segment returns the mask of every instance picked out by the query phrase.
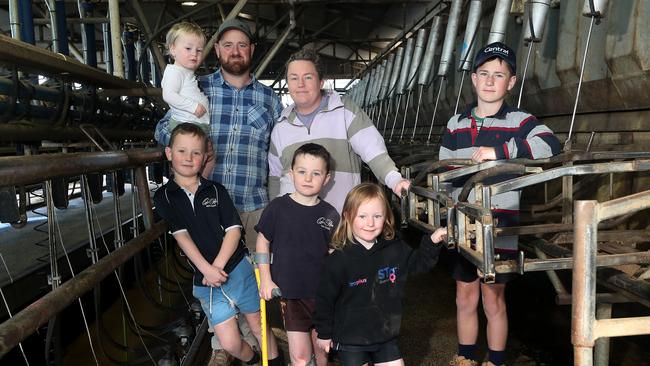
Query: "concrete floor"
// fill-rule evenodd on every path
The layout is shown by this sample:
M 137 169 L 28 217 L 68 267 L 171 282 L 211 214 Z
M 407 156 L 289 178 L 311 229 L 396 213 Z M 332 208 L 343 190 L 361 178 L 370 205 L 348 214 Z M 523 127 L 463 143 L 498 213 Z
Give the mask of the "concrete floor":
M 7 224 L 0 224 L 0 250 L 11 276 L 7 272 L 3 265 L 0 269 L 0 288 L 10 283 L 10 277 L 15 281 L 33 272 L 38 267 L 45 266 L 49 269 L 49 248 L 47 243 L 48 235 L 47 221 L 44 216 L 29 212 L 27 225 L 20 229 L 15 229 Z M 82 199 L 75 199 L 70 201 L 68 208 L 63 210 L 55 209 L 64 246 L 69 253 L 88 242 L 88 234 L 84 211 L 84 205 Z M 103 200 L 94 206 L 100 228 L 95 222 L 95 231 L 105 233 L 114 229 L 113 198 L 111 193 L 105 192 Z M 127 192 L 120 198 L 120 209 L 122 221 L 130 220 L 132 216 L 132 209 L 130 187 L 126 187 Z M 62 249 L 58 246 L 58 254 L 61 259 L 64 254 Z M 47 213 L 47 208 L 41 207 L 36 212 Z M 111 249 L 113 243 L 107 243 Z
M 572 350 L 570 342 L 570 308 L 566 306 L 560 307 L 554 304 L 552 289 L 543 274 L 539 273 L 525 276 L 516 280 L 507 291 L 510 325 L 506 364 L 515 366 L 552 365 L 572 365 Z M 440 263 L 431 273 L 411 276 L 407 286 L 404 315 L 400 340 L 400 346 L 406 365 L 438 366 L 447 365 L 452 355 L 456 352 L 455 285 L 447 273 L 444 263 Z M 612 344 L 612 353 L 610 365 L 650 365 L 648 337 L 629 337 L 615 340 Z M 127 295 L 133 307 L 136 318 L 146 324 L 156 324 L 167 319 L 169 315 L 152 308 L 135 287 Z M 86 335 L 82 334 L 66 352 L 65 365 L 86 365 L 92 363 Z M 104 316 L 115 338 L 120 340 L 122 327 L 118 302 Z M 284 335 L 279 325 L 279 313 L 270 309 L 269 318 L 286 354 L 286 341 L 282 342 Z M 482 333 L 478 340 L 479 354 L 482 358 L 486 353 L 485 338 Z M 135 337 L 129 336 L 131 344 L 137 347 L 140 343 Z M 148 282 L 155 284 L 154 276 L 148 274 Z M 486 325 L 481 315 L 481 330 Z M 84 306 L 93 306 L 89 298 Z M 104 359 L 100 364 L 112 364 Z M 166 296 L 163 302 L 170 303 Z M 94 339 L 95 332 L 91 330 Z

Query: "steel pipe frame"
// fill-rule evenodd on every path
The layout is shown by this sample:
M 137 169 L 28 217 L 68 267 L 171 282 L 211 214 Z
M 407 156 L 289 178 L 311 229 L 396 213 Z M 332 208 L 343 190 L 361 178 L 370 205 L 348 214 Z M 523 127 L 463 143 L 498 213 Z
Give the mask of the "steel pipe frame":
M 16 65 L 22 69 L 34 70 L 40 73 L 53 74 L 59 77 L 65 75 L 68 79 L 85 83 L 104 88 L 129 89 L 141 88 L 143 86 L 137 83 L 112 76 L 102 71 L 79 62 L 70 57 L 54 53 L 38 47 L 22 42 L 14 40 L 4 35 L 0 35 L 0 63 L 12 65 Z
M 144 34 L 147 39 L 151 39 L 153 32 L 145 15 L 140 5 L 140 1 L 136 0 L 132 0 L 130 3 L 136 14 L 137 18 L 142 25 L 144 29 Z M 161 72 L 165 69 L 166 63 L 161 50 L 155 43 L 150 43 L 149 49 L 153 54 L 155 63 Z M 143 56 L 143 54 L 139 54 L 138 59 Z
M 498 194 L 521 189 L 530 186 L 566 176 L 576 176 L 593 174 L 616 173 L 642 171 L 650 170 L 650 159 L 640 159 L 632 161 L 588 164 L 575 166 L 575 165 L 550 169 L 537 174 L 514 178 L 500 183 L 496 183 L 485 187 L 488 189 L 491 196 Z
M 156 223 L 149 229 L 145 231 L 139 236 L 129 241 L 125 245 L 99 260 L 95 265 L 89 267 L 61 285 L 61 286 L 42 297 L 18 313 L 12 318 L 0 324 L 0 358 L 34 332 L 51 318 L 55 316 L 77 299 L 94 287 L 117 268 L 150 244 L 157 238 L 165 233 L 167 226 L 166 222 L 161 221 Z
M 430 188 L 426 188 L 417 186 L 411 186 L 409 193 L 409 212 L 402 212 L 403 216 L 407 215 L 409 222 L 419 223 L 427 225 L 434 228 L 440 227 L 441 223 L 440 214 L 440 208 L 444 207 L 447 213 L 448 243 L 448 247 L 452 248 L 456 245 L 455 232 L 455 205 L 451 196 L 444 192 L 438 191 L 437 181 L 432 177 Z M 434 213 L 433 216 L 429 215 L 428 222 L 423 223 L 419 220 L 415 211 L 418 197 L 424 198 L 428 206 L 429 211 L 433 209 Z
M 0 186 L 25 185 L 61 177 L 133 167 L 163 160 L 164 156 L 162 149 L 133 149 L 131 150 L 103 152 L 49 154 L 32 156 L 5 157 L 0 159 Z
M 593 364 L 593 347 L 599 338 L 646 334 L 650 334 L 650 317 L 638 317 L 596 320 L 596 308 L 595 304 L 596 290 L 597 246 L 598 222 L 615 217 L 623 214 L 637 212 L 644 209 L 650 208 L 650 191 L 645 191 L 602 203 L 581 200 L 574 203 L 574 237 L 573 256 L 574 264 L 572 294 L 573 299 L 572 310 L 572 343 L 574 347 L 574 364 L 588 366 Z
M 456 217 L 458 238 L 456 243 L 457 251 L 478 268 L 477 269 L 482 273 L 484 283 L 494 283 L 496 274 L 495 268 L 494 239 L 493 231 L 494 223 L 490 209 L 479 205 L 462 202 L 458 202 L 456 206 Z M 472 246 L 471 237 L 473 232 L 475 239 L 475 250 Z M 473 229 L 472 230 L 470 219 L 474 219 Z
M 87 141 L 87 137 L 83 134 L 79 128 L 73 127 L 58 127 L 38 125 L 31 125 L 15 123 L 0 124 L 0 141 L 15 142 L 29 142 L 47 140 L 66 140 Z M 108 138 L 112 140 L 126 140 L 131 139 L 141 141 L 151 141 L 153 135 L 153 131 L 149 130 L 136 131 L 132 130 L 106 130 L 102 129 L 102 133 Z
M 589 152 L 578 151 L 563 153 L 550 158 L 540 159 L 510 159 L 506 162 L 530 165 L 541 165 L 550 163 L 555 164 L 571 162 L 585 162 L 597 160 L 637 159 L 646 158 L 650 158 L 650 152 L 641 151 L 629 152 L 616 152 L 612 151 L 596 152 Z M 448 172 L 450 175 L 442 175 L 440 180 L 448 180 L 456 178 L 455 174 L 472 174 L 482 169 L 486 169 L 489 166 L 480 166 L 480 164 L 476 164 L 469 159 L 455 159 L 460 162 L 450 165 L 470 165 L 474 166 L 467 172 L 458 169 Z M 421 167 L 430 164 L 427 168 L 426 172 L 422 172 L 416 176 L 415 181 L 418 182 L 422 181 L 427 174 L 441 167 L 437 164 L 440 160 L 434 160 L 424 161 L 415 165 L 410 167 L 412 172 L 421 171 Z M 391 153 L 394 146 L 388 146 Z
M 570 269 L 572 265 L 572 258 L 567 258 L 536 260 L 526 259 L 522 257 L 517 261 L 498 261 L 497 266 L 492 266 L 495 258 L 490 239 L 486 241 L 486 224 L 491 229 L 491 212 L 485 213 L 477 208 L 482 206 L 459 202 L 454 213 L 458 219 L 455 225 L 448 219 L 448 226 L 458 225 L 458 250 L 484 273 L 486 281 L 491 280 L 494 273 L 523 272 L 562 269 Z M 643 161 L 605 163 L 577 166 L 561 167 L 530 176 L 515 178 L 510 181 L 521 180 L 525 178 L 538 176 L 553 170 L 562 174 L 545 174 L 551 179 L 566 175 L 597 174 L 612 172 L 637 171 L 636 169 L 650 170 L 650 166 Z M 597 266 L 608 266 L 635 263 L 650 263 L 650 253 L 627 253 L 598 256 Z M 509 228 L 502 228 L 494 229 L 495 234 L 508 235 L 525 233 L 530 234 L 547 232 L 551 229 L 569 230 L 571 224 L 548 224 Z M 485 164 L 486 169 L 497 168 L 505 168 L 504 164 L 489 164 L 483 163 L 455 170 L 451 174 L 443 173 L 435 175 L 436 183 L 482 170 L 480 166 Z M 433 200 L 439 208 L 442 199 L 437 199 L 437 189 L 429 191 L 421 187 L 413 186 L 411 189 L 413 197 L 409 197 L 412 203 L 417 201 L 416 195 L 422 196 L 427 200 Z M 502 183 L 498 183 L 491 186 L 483 187 L 476 191 L 479 204 L 483 201 L 481 198 L 484 194 L 488 200 L 491 194 L 503 193 L 505 190 L 493 192 L 489 189 Z M 429 223 L 423 224 L 411 213 L 408 221 L 415 226 L 427 228 L 436 226 Z M 476 237 L 476 250 L 472 249 L 467 239 L 473 232 Z M 468 217 L 475 220 L 476 230 L 470 230 Z M 544 182 L 544 179 L 529 179 L 530 185 Z M 439 161 L 436 168 L 446 165 L 454 165 L 449 162 Z M 484 254 L 482 259 L 477 255 L 477 251 Z M 458 170 L 466 170 L 459 175 L 455 175 Z M 513 189 L 519 189 L 524 187 L 517 186 Z M 488 221 L 485 216 L 490 216 Z
M 588 174 L 599 174 L 613 172 L 625 172 L 650 170 L 650 161 L 639 160 L 628 162 L 600 163 L 587 165 L 563 167 L 552 169 L 536 174 L 516 178 L 500 183 L 496 183 L 490 186 L 483 186 L 477 183 L 477 203 L 486 209 L 490 206 L 490 198 L 494 195 L 520 189 L 525 187 L 561 177 Z M 499 264 L 497 273 L 536 271 L 554 269 L 566 269 L 571 268 L 571 258 L 543 260 L 529 260 L 528 262 L 521 257 L 519 261 L 508 261 L 508 264 Z M 607 266 L 634 263 L 647 263 L 650 258 L 650 253 L 631 253 L 629 254 L 617 254 L 600 256 L 598 266 Z M 489 275 L 490 267 L 495 257 L 492 246 L 492 241 L 485 237 L 481 237 L 480 225 L 474 231 L 476 238 L 476 250 L 484 253 L 485 263 L 475 263 L 479 269 L 485 269 Z M 460 202 L 457 205 L 457 213 L 459 226 L 466 219 L 462 216 L 469 216 L 478 223 L 483 224 L 485 215 L 483 213 L 465 209 L 474 205 Z M 542 225 L 538 227 L 533 225 L 525 228 L 530 231 L 537 231 L 549 227 L 549 225 Z M 472 230 L 466 226 L 467 233 L 459 233 L 459 237 L 468 237 Z M 509 232 L 508 227 L 504 230 L 495 230 L 495 233 L 499 232 L 503 234 Z M 493 189 L 504 186 L 512 188 L 508 189 Z M 525 231 L 520 226 L 519 231 Z M 459 239 L 459 246 L 463 243 Z M 460 248 L 462 253 L 465 248 Z M 635 195 L 630 196 L 633 200 Z M 502 184 L 509 182 L 513 184 Z M 511 182 L 521 182 L 516 184 Z
M 125 73 L 123 59 L 121 39 L 121 28 L 120 19 L 119 0 L 108 0 L 109 21 L 110 29 L 110 36 L 113 66 L 113 75 L 120 78 L 125 78 Z
M 0 76 L 0 96 L 7 96 L 0 103 L 0 113 L 4 113 L 9 120 L 17 117 L 25 119 L 38 120 L 55 124 L 62 119 L 69 117 L 83 121 L 92 120 L 99 125 L 106 114 L 119 114 L 122 120 L 141 121 L 147 122 L 152 125 L 159 119 L 155 114 L 162 115 L 154 112 L 149 106 L 143 106 L 130 102 L 117 99 L 107 99 L 106 94 L 96 95 L 94 91 L 71 90 L 70 86 L 64 84 L 59 87 L 45 87 L 26 80 L 17 81 Z M 144 88 L 134 90 L 136 95 L 148 91 Z M 30 104 L 31 101 L 50 102 L 46 104 L 40 103 Z M 126 93 L 121 93 L 117 95 L 126 95 Z
M 288 37 L 296 26 L 295 15 L 293 6 L 291 6 L 289 10 L 289 23 L 287 27 L 268 52 L 255 71 L 255 77 L 260 78 L 268 65 L 273 58 L 285 42 Z
M 495 273 L 520 273 L 541 271 L 554 270 L 564 270 L 574 268 L 573 258 L 570 257 L 566 258 L 530 259 L 524 259 L 523 261 L 515 260 L 495 261 Z M 650 264 L 650 253 L 646 252 L 640 252 L 636 253 L 598 255 L 596 262 L 596 267 L 602 267 L 615 266 L 627 264 Z

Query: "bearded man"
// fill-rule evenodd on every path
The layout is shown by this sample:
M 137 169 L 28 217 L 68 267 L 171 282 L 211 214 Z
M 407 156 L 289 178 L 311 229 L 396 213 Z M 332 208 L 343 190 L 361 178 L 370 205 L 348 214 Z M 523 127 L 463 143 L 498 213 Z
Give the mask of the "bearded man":
M 209 101 L 210 124 L 211 128 L 210 135 L 214 149 L 212 156 L 217 162 L 210 178 L 226 187 L 238 211 L 244 228 L 246 244 L 250 251 L 254 250 L 257 236 L 254 228 L 268 202 L 267 184 L 268 176 L 267 156 L 269 148 L 271 131 L 282 110 L 281 101 L 272 89 L 260 83 L 251 72 L 251 61 L 254 50 L 253 35 L 247 24 L 237 19 L 224 21 L 219 28 L 215 50 L 221 67 L 214 73 L 198 77 L 199 85 Z M 212 336 L 213 353 L 208 365 L 228 365 L 231 358 L 223 350 L 217 337 Z M 171 132 L 168 128 L 169 113 L 156 126 L 155 139 L 161 144 L 167 147 Z M 240 316 L 239 327 L 247 342 L 253 345 L 257 343 L 246 322 Z M 277 356 L 277 347 L 268 355 L 272 358 Z
M 222 184 L 228 191 L 239 213 L 244 226 L 246 245 L 251 251 L 255 249 L 256 233 L 254 227 L 258 222 L 262 211 L 268 203 L 267 183 L 268 177 L 267 159 L 271 131 L 282 110 L 281 102 L 272 89 L 260 83 L 251 72 L 251 61 L 254 50 L 253 35 L 247 24 L 237 19 L 224 21 L 219 28 L 215 50 L 221 67 L 214 73 L 198 77 L 199 84 L 204 94 L 208 97 L 211 129 L 210 135 L 214 148 L 215 168 L 212 174 L 212 180 Z M 156 125 L 155 138 L 160 144 L 167 146 L 171 130 L 167 130 L 167 116 Z

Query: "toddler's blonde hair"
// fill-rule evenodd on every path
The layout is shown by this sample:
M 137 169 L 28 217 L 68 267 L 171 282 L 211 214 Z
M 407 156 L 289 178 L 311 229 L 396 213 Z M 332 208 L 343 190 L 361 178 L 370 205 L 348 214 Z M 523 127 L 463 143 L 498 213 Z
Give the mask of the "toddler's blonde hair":
M 201 28 L 197 24 L 183 21 L 175 24 L 171 27 L 166 36 L 166 46 L 168 50 L 171 47 L 181 35 L 193 35 L 199 37 L 205 45 L 206 37 Z

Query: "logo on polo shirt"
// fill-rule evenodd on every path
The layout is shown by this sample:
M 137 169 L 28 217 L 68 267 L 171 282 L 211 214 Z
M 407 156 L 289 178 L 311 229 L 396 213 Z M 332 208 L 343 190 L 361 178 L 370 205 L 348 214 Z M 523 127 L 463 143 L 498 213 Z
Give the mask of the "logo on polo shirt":
M 322 217 L 321 217 L 317 219 L 317 224 L 321 226 L 320 227 L 329 231 L 333 228 L 334 225 L 332 220 L 328 218 Z
M 202 206 L 207 207 L 205 208 L 216 207 L 218 203 L 218 200 L 215 198 L 208 198 L 210 197 L 206 198 L 202 201 Z

